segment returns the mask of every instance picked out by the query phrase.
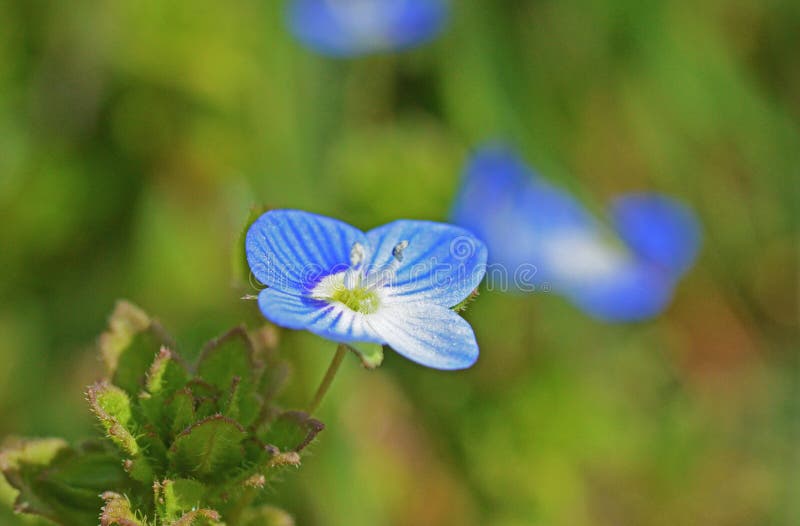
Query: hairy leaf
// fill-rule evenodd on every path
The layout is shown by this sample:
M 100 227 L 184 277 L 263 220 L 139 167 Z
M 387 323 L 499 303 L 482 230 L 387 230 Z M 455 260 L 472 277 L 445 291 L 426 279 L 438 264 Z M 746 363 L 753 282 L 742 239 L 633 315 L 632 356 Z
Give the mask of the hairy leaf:
M 165 410 L 168 425 L 173 436 L 177 435 L 190 426 L 195 420 L 194 398 L 192 392 L 188 387 L 175 393 L 167 403 Z
M 162 347 L 147 372 L 145 386 L 148 392 L 153 395 L 161 395 L 165 397 L 170 395 L 185 385 L 189 378 L 188 372 L 180 357 L 173 351 L 166 347 Z
M 123 450 L 128 455 L 135 456 L 139 454 L 139 446 L 129 427 L 132 414 L 130 400 L 126 392 L 116 386 L 103 382 L 99 382 L 88 389 L 87 396 L 92 412 L 97 416 L 104 428 L 109 438 Z
M 233 377 L 237 376 L 241 378 L 243 388 L 251 390 L 258 364 L 254 363 L 253 348 L 247 333 L 243 328 L 237 327 L 220 337 L 209 342 L 204 349 L 199 360 L 197 368 L 198 375 L 221 391 L 227 390 Z
M 163 346 L 151 365 L 146 376 L 145 386 L 146 390 L 139 395 L 139 401 L 142 412 L 152 425 L 155 432 L 163 440 L 168 440 L 172 422 L 168 414 L 168 403 L 170 399 L 177 391 L 185 386 L 188 380 L 189 374 L 186 368 L 176 354 Z
M 262 441 L 276 447 L 281 451 L 285 452 L 289 451 L 300 452 L 311 443 L 318 433 L 324 429 L 322 422 L 311 417 L 307 413 L 299 411 L 288 411 L 280 414 L 269 423 L 262 426 L 259 437 Z
M 125 487 L 128 480 L 119 463 L 119 458 L 101 446 L 88 444 L 76 450 L 69 447 L 63 441 L 55 439 L 16 442 L 0 452 L 0 468 L 9 484 L 19 492 L 14 505 L 17 512 L 42 516 L 65 526 L 79 526 L 96 523 L 100 502 L 98 496 L 104 489 Z
M 153 476 L 152 469 L 134 435 L 131 423 L 132 413 L 128 396 L 124 391 L 117 387 L 104 382 L 100 382 L 90 387 L 87 392 L 87 396 L 92 412 L 98 417 L 108 436 L 123 452 L 131 457 L 124 465 L 129 474 L 134 478 L 142 482 L 149 482 Z
M 220 473 L 237 465 L 243 456 L 242 442 L 246 436 L 246 432 L 237 422 L 222 415 L 214 415 L 192 425 L 177 436 L 169 451 L 169 457 L 173 468 L 176 472 L 188 474 L 203 478 L 214 476 L 218 477 Z
M 105 503 L 101 510 L 100 521 L 101 526 L 145 526 L 143 522 L 138 519 L 132 510 L 128 498 L 122 495 L 108 491 L 101 495 Z
M 248 425 L 254 421 L 259 412 L 261 404 L 256 392 L 257 382 L 263 366 L 255 360 L 253 346 L 245 329 L 237 327 L 219 338 L 211 341 L 205 348 L 199 360 L 197 370 L 199 377 L 218 389 L 225 399 L 216 410 L 226 413 L 230 410 L 234 411 L 237 419 L 244 425 Z M 236 378 L 235 386 L 231 386 Z
M 156 483 L 154 487 L 156 495 L 156 499 L 159 510 L 159 514 L 164 522 L 167 523 L 177 520 L 182 514 L 195 509 L 199 509 L 204 501 L 204 497 L 206 492 L 206 487 L 201 483 L 195 480 L 187 479 L 179 479 L 175 480 L 166 480 L 161 483 Z
M 222 525 L 220 515 L 217 511 L 210 509 L 196 509 L 188 512 L 178 519 L 170 524 L 173 526 L 205 526 Z
M 145 374 L 162 345 L 169 345 L 169 339 L 159 324 L 153 320 L 141 309 L 126 301 L 118 301 L 109 321 L 109 329 L 100 336 L 99 343 L 101 354 L 105 363 L 109 380 L 126 391 L 131 396 L 136 396 L 143 385 Z

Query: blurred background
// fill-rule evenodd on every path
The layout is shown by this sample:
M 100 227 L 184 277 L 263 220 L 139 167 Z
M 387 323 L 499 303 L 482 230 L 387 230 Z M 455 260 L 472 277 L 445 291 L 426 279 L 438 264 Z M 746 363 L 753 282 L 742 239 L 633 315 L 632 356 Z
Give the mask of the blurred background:
M 608 325 L 594 321 L 553 293 L 516 297 L 484 292 L 467 313 L 482 349 L 479 363 L 464 373 L 425 370 L 389 352 L 382 368 L 368 373 L 349 357 L 319 415 L 328 426 L 301 470 L 268 490 L 273 501 L 294 513 L 299 525 L 783 525 L 800 524 L 800 372 L 798 322 L 798 176 L 800 172 L 800 4 L 791 0 L 616 1 L 464 0 L 453 3 L 448 25 L 436 41 L 409 52 L 339 61 L 320 57 L 296 42 L 286 28 L 283 4 L 274 0 L 114 1 L 0 0 L 0 438 L 10 434 L 80 438 L 94 429 L 82 390 L 102 373 L 93 345 L 116 298 L 128 298 L 160 318 L 191 357 L 201 342 L 244 320 L 253 327 L 262 322 L 256 303 L 238 299 L 252 290 L 233 273 L 236 240 L 252 205 L 299 208 L 334 216 L 365 229 L 399 217 L 446 220 L 468 153 L 485 139 L 506 138 L 549 179 L 600 205 L 623 191 L 655 190 L 681 198 L 695 209 L 704 224 L 704 245 L 698 264 L 679 285 L 673 305 L 654 322 Z M 334 345 L 308 334 L 283 332 L 280 347 L 295 369 L 287 405 L 305 405 L 331 357 Z M 1 505 L 0 524 L 22 524 Z

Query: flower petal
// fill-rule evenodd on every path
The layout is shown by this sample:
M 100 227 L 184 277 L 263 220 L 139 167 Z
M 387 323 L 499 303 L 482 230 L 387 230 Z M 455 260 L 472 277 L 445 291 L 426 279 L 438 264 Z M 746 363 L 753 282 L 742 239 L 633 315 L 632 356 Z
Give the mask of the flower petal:
M 306 212 L 293 210 L 273 210 L 262 215 L 249 229 L 246 238 L 246 253 L 248 262 L 255 277 L 265 285 L 287 292 L 301 293 L 310 289 L 322 276 L 346 269 L 349 264 L 350 249 L 355 242 L 365 243 L 364 234 L 359 230 L 338 220 Z
M 672 296 L 675 278 L 693 260 L 696 245 L 693 224 L 673 201 L 651 196 L 631 196 L 620 201 L 614 209 L 621 239 L 616 239 L 614 230 L 605 228 L 570 194 L 548 183 L 532 171 L 514 152 L 502 147 L 487 147 L 476 153 L 469 164 L 462 188 L 453 211 L 453 222 L 471 229 L 488 244 L 490 256 L 487 285 L 494 290 L 536 291 L 548 287 L 566 297 L 590 315 L 608 321 L 635 321 L 655 316 L 666 307 Z
M 479 354 L 477 343 L 472 329 L 468 322 L 451 310 L 442 306 L 404 302 L 391 302 L 375 314 L 369 317 L 369 322 L 375 332 L 383 338 L 384 342 L 401 355 L 424 366 L 444 370 L 464 369 L 474 364 Z
M 487 247 L 469 231 L 455 226 L 427 221 L 399 220 L 369 231 L 366 235 L 372 255 L 367 263 L 368 270 L 378 270 L 391 264 L 394 259 L 392 253 L 395 246 L 403 241 L 408 241 L 408 245 L 403 251 L 402 261 L 397 269 L 391 288 L 391 295 L 413 297 L 415 301 L 424 301 L 447 307 L 454 306 L 467 297 L 480 283 L 486 273 Z
M 381 339 L 366 321 L 365 315 L 357 313 L 340 304 L 333 303 L 288 293 L 272 288 L 261 290 L 258 298 L 259 306 L 265 317 L 277 325 L 296 330 L 307 330 L 325 338 L 339 342 L 351 342 L 362 341 L 382 343 Z
M 438 0 L 294 0 L 289 7 L 289 24 L 294 35 L 305 44 L 316 51 L 326 55 L 344 57 L 401 49 L 420 44 L 432 38 L 441 30 L 447 14 L 445 2 Z
M 674 282 L 663 273 L 645 265 L 632 264 L 614 273 L 592 282 L 573 286 L 565 290 L 565 295 L 588 314 L 600 320 L 612 322 L 629 322 L 646 320 L 660 314 L 669 304 L 673 296 Z
M 537 290 L 550 281 L 553 269 L 546 265 L 547 254 L 542 241 L 576 231 L 597 231 L 598 224 L 579 202 L 566 192 L 551 185 L 542 179 L 511 150 L 501 146 L 488 146 L 475 153 L 466 169 L 464 180 L 452 213 L 453 223 L 470 229 L 489 246 L 490 265 L 486 285 L 492 290 L 526 292 Z
M 695 261 L 701 242 L 700 226 L 696 217 L 690 209 L 681 203 L 662 195 L 649 193 L 623 195 L 615 201 L 612 207 L 612 215 L 618 233 L 628 246 L 642 258 L 659 266 L 674 277 L 678 277 L 687 271 Z
M 544 249 L 542 263 L 546 271 L 546 278 L 555 290 L 563 294 L 591 316 L 606 321 L 638 321 L 658 315 L 666 306 L 672 297 L 673 281 L 660 269 L 646 261 L 641 260 L 597 231 L 586 229 L 569 231 L 565 230 L 557 236 L 551 236 L 542 243 Z

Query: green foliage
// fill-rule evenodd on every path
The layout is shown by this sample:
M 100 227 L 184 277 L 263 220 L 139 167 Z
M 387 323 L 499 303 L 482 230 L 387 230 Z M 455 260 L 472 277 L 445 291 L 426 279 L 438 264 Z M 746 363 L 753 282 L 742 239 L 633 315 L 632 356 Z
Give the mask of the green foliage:
M 84 526 L 100 520 L 101 526 L 188 526 L 254 524 L 291 524 L 291 518 L 276 508 L 263 507 L 263 487 L 287 466 L 299 466 L 302 452 L 325 426 L 304 412 L 282 410 L 274 401 L 286 377 L 286 368 L 272 353 L 275 342 L 264 329 L 250 333 L 241 326 L 206 344 L 195 367 L 188 366 L 176 352 L 163 343 L 170 340 L 155 320 L 133 305 L 120 301 L 110 319 L 109 330 L 100 337 L 100 348 L 108 376 L 87 389 L 87 400 L 108 441 L 72 448 L 61 439 L 10 442 L 0 453 L 0 468 L 7 482 L 18 492 L 15 504 L 16 512 L 37 515 L 66 526 Z
M 101 510 L 100 520 L 101 526 L 145 526 L 136 516 L 131 507 L 129 499 L 122 495 L 109 491 L 103 493 L 101 496 L 105 503 Z
M 123 450 L 127 455 L 138 456 L 140 452 L 139 446 L 131 431 L 128 427 L 132 416 L 130 400 L 125 392 L 115 386 L 105 383 L 99 383 L 89 388 L 87 395 L 91 410 L 101 422 L 109 438 Z
M 154 487 L 159 515 L 169 520 L 176 520 L 186 512 L 199 508 L 205 493 L 205 486 L 200 482 L 190 479 L 179 479 L 175 480 L 166 480 L 161 483 L 156 483 Z
M 262 430 L 258 435 L 263 441 L 277 447 L 282 451 L 300 452 L 307 446 L 324 427 L 318 420 L 309 417 L 306 413 L 299 411 L 288 411 L 282 413 L 272 420 L 264 423 Z
M 8 483 L 18 491 L 14 506 L 18 513 L 37 515 L 61 524 L 90 524 L 96 521 L 99 511 L 98 494 L 108 487 L 127 488 L 129 484 L 118 457 L 102 444 L 88 443 L 73 449 L 62 439 L 15 440 L 6 446 L 0 454 L 0 469 Z
M 245 430 L 235 421 L 221 415 L 216 415 L 202 420 L 189 426 L 177 436 L 168 453 L 171 467 L 178 473 L 203 478 L 207 478 L 230 469 L 243 457 L 243 449 L 241 444 L 246 435 Z

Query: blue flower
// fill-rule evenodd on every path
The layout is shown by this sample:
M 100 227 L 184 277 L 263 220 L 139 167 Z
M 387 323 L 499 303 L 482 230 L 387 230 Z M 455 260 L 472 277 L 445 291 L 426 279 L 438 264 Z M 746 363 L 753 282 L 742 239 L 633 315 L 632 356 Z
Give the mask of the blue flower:
M 656 316 L 669 304 L 677 281 L 693 264 L 700 246 L 700 231 L 698 221 L 689 209 L 675 200 L 656 194 L 630 194 L 620 197 L 611 205 L 609 225 L 599 221 L 570 194 L 546 182 L 529 168 L 510 149 L 494 146 L 481 149 L 471 159 L 453 211 L 453 222 L 470 230 L 487 243 L 491 255 L 488 286 L 518 291 L 551 290 L 563 295 L 593 317 L 608 321 L 636 321 Z
M 291 329 L 308 330 L 325 338 L 339 342 L 373 342 L 387 345 L 411 360 L 435 369 L 459 369 L 471 366 L 477 360 L 478 348 L 471 326 L 451 308 L 466 299 L 478 286 L 484 275 L 487 256 L 486 247 L 467 230 L 449 225 L 424 221 L 398 220 L 365 233 L 338 220 L 296 210 L 274 210 L 264 214 L 249 228 L 246 238 L 246 255 L 253 275 L 267 287 L 258 296 L 259 305 L 264 315 L 274 323 Z
M 447 14 L 447 8 L 444 0 L 293 0 L 289 7 L 289 24 L 294 35 L 307 46 L 321 54 L 340 57 L 349 57 L 405 49 L 421 44 L 435 37 L 443 27 Z

